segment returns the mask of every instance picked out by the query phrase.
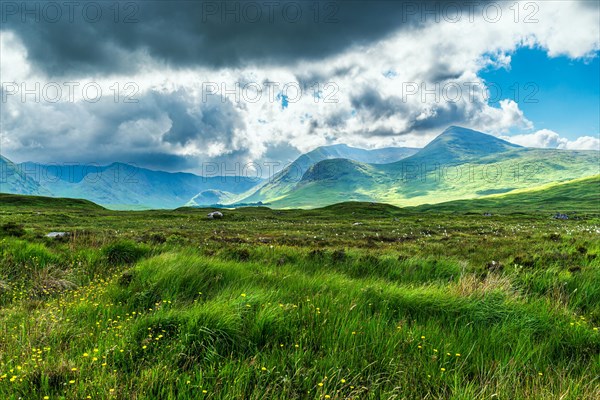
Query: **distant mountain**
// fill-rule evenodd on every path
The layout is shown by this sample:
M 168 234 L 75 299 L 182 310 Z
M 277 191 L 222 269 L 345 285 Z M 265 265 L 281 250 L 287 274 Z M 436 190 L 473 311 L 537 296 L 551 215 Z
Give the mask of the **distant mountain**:
M 531 188 L 553 182 L 559 182 L 599 174 L 599 152 L 524 148 L 483 133 L 458 127 L 450 127 L 419 152 L 398 162 L 386 164 L 368 164 L 338 159 L 322 161 L 313 165 L 294 186 L 283 195 L 266 191 L 262 193 L 263 202 L 270 202 L 272 207 L 286 208 L 305 207 L 309 208 L 323 206 L 343 201 L 363 201 L 382 202 L 399 206 L 409 206 L 427 203 L 432 204 L 454 200 L 475 198 L 493 194 L 507 193 L 517 189 Z
M 44 195 L 49 195 L 50 193 L 39 184 L 35 178 L 35 176 L 29 175 L 12 162 L 4 157 L 0 155 L 0 192 L 6 193 L 19 194 Z
M 199 192 L 209 190 L 227 191 L 235 194 L 244 192 L 260 183 L 257 179 L 229 176 L 203 177 L 188 173 L 172 173 L 151 170 L 121 163 L 114 163 L 106 166 L 84 165 L 47 165 L 29 162 L 16 165 L 3 158 L 7 170 L 11 172 L 12 178 L 0 188 L 2 192 L 11 193 L 44 195 L 58 197 L 87 199 L 108 208 L 119 209 L 176 208 L 185 204 Z
M 403 159 L 418 152 L 420 148 L 400 147 L 389 147 L 369 150 L 365 149 L 351 147 L 345 144 L 335 144 L 337 145 L 321 146 L 299 157 L 296 161 L 303 162 L 309 160 L 310 165 L 323 160 L 339 158 L 346 159 L 363 163 L 380 164 L 392 163 Z
M 342 144 L 337 145 L 323 146 L 301 156 L 288 166 L 268 180 L 264 185 L 252 193 L 248 193 L 246 197 L 237 198 L 238 202 L 243 202 L 250 203 L 276 199 L 281 197 L 294 190 L 295 186 L 300 182 L 307 171 L 316 164 L 325 160 L 338 159 L 343 159 L 361 163 L 376 164 L 385 164 L 398 161 L 417 153 L 420 150 L 416 148 L 400 147 L 392 147 L 379 149 L 369 150 L 355 148 Z

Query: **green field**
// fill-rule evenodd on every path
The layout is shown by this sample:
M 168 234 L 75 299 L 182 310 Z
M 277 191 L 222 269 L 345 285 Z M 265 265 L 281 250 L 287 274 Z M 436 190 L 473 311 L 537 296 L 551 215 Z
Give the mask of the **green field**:
M 381 204 L 345 203 L 314 210 L 273 210 L 266 208 L 226 209 L 222 220 L 208 220 L 204 209 L 182 209 L 171 211 L 110 211 L 85 201 L 0 194 L 0 399 L 512 399 L 600 399 L 600 176 L 519 193 L 405 209 Z M 67 231 L 70 236 L 53 240 L 44 236 L 51 231 Z M 568 221 L 550 218 L 556 211 L 569 213 Z

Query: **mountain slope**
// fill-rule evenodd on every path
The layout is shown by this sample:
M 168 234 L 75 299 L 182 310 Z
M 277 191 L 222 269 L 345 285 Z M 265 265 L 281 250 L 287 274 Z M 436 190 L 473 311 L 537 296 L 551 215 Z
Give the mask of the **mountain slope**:
M 577 213 L 588 212 L 600 213 L 600 174 L 595 176 L 557 183 L 553 183 L 530 189 L 516 190 L 508 194 L 487 196 L 477 199 L 452 201 L 434 205 L 426 204 L 415 207 L 414 210 L 426 212 L 430 211 L 475 212 L 527 212 L 536 211 Z
M 540 212 L 542 217 L 546 218 L 554 213 L 567 213 L 573 217 L 584 214 L 600 214 L 600 175 L 573 180 L 565 182 L 553 183 L 529 189 L 516 190 L 508 194 L 490 195 L 475 199 L 450 201 L 437 204 L 425 204 L 414 207 L 399 208 L 385 203 L 342 202 L 316 209 L 320 212 L 327 211 L 339 215 L 361 215 L 361 220 L 368 216 L 387 217 L 405 216 L 409 213 L 451 212 L 456 213 L 485 213 L 498 214 L 531 213 Z
M 324 206 L 341 201 L 367 201 L 380 202 L 401 206 L 409 206 L 427 203 L 431 204 L 454 200 L 476 198 L 492 194 L 507 193 L 517 189 L 528 189 L 549 183 L 570 180 L 599 174 L 599 152 L 524 148 L 476 131 L 451 127 L 418 153 L 395 163 L 379 165 L 355 163 L 339 166 L 341 159 L 317 163 L 313 168 L 316 172 L 307 173 L 291 192 L 271 202 L 273 207 L 287 208 Z M 332 179 L 340 168 L 345 172 L 336 179 Z
M 30 171 L 23 171 L 16 165 L 4 157 L 0 155 L 0 193 L 26 194 L 37 195 L 49 195 L 50 193 L 40 185 L 38 176 Z
M 334 159 L 344 159 L 362 163 L 377 164 L 384 164 L 398 161 L 417 153 L 419 149 L 414 148 L 396 147 L 368 150 L 355 148 L 341 144 L 340 145 L 324 146 L 302 155 L 291 164 L 271 178 L 261 187 L 257 190 L 237 200 L 249 203 L 261 201 L 268 202 L 281 197 L 292 191 L 301 180 L 305 173 L 309 171 L 312 166 L 322 161 Z

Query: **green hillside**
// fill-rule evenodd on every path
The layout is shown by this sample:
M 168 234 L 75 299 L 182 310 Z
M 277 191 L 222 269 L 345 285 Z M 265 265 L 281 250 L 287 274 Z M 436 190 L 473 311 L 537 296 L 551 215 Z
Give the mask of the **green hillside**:
M 520 189 L 530 189 L 553 182 L 560 182 L 600 174 L 599 157 L 600 153 L 596 151 L 571 151 L 567 150 L 522 148 L 485 134 L 453 128 L 445 132 L 418 153 L 399 162 L 381 165 L 357 163 L 350 163 L 345 160 L 329 160 L 315 164 L 287 195 L 273 198 L 266 196 L 266 200 L 275 208 L 318 207 L 345 201 L 366 201 L 386 203 L 402 207 L 439 203 L 455 200 L 477 198 L 493 194 L 507 193 Z
M 561 183 L 554 183 L 531 189 L 516 190 L 510 194 L 502 195 L 494 195 L 472 200 L 461 200 L 432 205 L 423 205 L 413 208 L 422 212 L 435 211 L 472 212 L 532 212 L 539 211 L 569 213 L 587 213 L 592 212 L 596 214 L 600 213 L 600 174 L 592 177 L 579 179 Z
M 355 148 L 345 145 L 335 145 L 331 146 L 322 146 L 308 153 L 302 155 L 291 164 L 269 179 L 265 184 L 260 186 L 257 190 L 253 188 L 250 192 L 236 198 L 233 202 L 255 203 L 260 201 L 264 202 L 268 202 L 286 195 L 291 192 L 302 179 L 305 174 L 310 171 L 315 164 L 323 161 L 335 159 L 344 159 L 361 163 L 382 164 L 395 162 L 417 153 L 419 149 L 413 148 L 395 148 L 395 147 L 371 150 L 367 150 Z M 339 171 L 330 171 L 334 174 Z M 333 175 L 334 180 L 337 177 Z
M 73 209 L 90 210 L 102 210 L 104 208 L 88 200 L 81 199 L 61 198 L 57 198 L 42 196 L 19 195 L 0 193 L 0 209 L 7 208 L 14 208 L 23 209 L 27 208 L 38 209 L 48 209 L 69 210 Z

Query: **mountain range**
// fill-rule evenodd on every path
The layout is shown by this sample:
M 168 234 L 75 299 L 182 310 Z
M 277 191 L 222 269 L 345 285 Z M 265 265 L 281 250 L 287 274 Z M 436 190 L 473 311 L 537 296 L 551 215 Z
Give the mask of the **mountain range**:
M 201 191 L 210 190 L 226 190 L 232 193 L 242 193 L 262 182 L 254 178 L 231 176 L 218 176 L 204 177 L 188 173 L 173 173 L 151 170 L 121 163 L 115 163 L 105 166 L 73 164 L 67 165 L 53 165 L 28 162 L 19 164 L 15 164 L 0 155 L 0 192 L 16 194 L 41 195 L 58 197 L 87 199 L 110 209 L 168 209 L 180 207 Z
M 395 147 L 372 150 L 357 149 L 343 144 L 320 147 L 299 157 L 284 169 L 266 179 L 231 176 L 204 177 L 188 173 L 173 173 L 150 170 L 119 163 L 103 166 L 88 166 L 82 165 L 56 166 L 31 163 L 15 164 L 0 155 L 0 192 L 86 199 L 107 207 L 116 209 L 171 208 L 190 206 L 253 204 L 266 204 L 274 208 L 314 208 L 347 201 L 381 202 L 401 206 L 411 206 L 482 197 L 538 187 L 551 183 L 562 182 L 599 174 L 600 152 L 533 148 L 522 147 L 483 133 L 452 125 L 422 149 Z
M 282 186 L 275 182 L 264 183 L 262 188 L 248 198 L 266 203 L 276 208 L 317 207 L 346 201 L 360 201 L 379 202 L 402 206 L 411 206 L 428 203 L 432 204 L 454 200 L 475 198 L 493 194 L 506 193 L 519 189 L 527 189 L 553 182 L 560 182 L 599 174 L 599 152 L 550 149 L 525 148 L 477 131 L 454 126 L 449 128 L 418 152 L 397 162 L 382 164 L 370 164 L 348 159 L 325 160 L 312 165 L 298 182 L 283 195 L 277 190 L 265 190 L 265 188 Z

